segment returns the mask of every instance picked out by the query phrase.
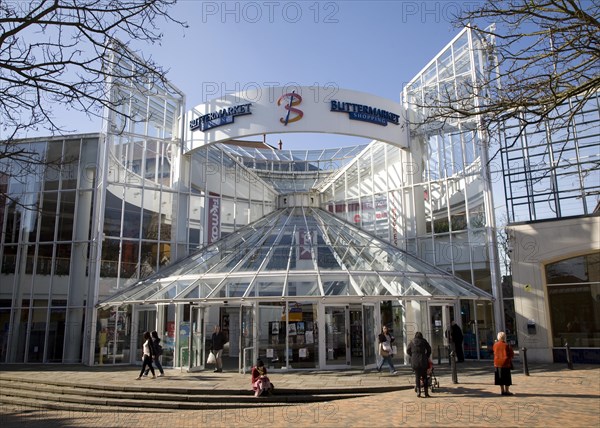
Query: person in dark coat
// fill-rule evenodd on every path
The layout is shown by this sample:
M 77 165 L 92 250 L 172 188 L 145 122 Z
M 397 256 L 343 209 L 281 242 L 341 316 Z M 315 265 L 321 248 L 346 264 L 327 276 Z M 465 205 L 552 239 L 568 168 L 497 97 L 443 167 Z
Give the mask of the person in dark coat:
M 427 381 L 427 371 L 429 364 L 429 359 L 432 352 L 430 344 L 424 339 L 421 332 L 416 332 L 413 340 L 409 344 L 407 348 L 407 353 L 410 357 L 411 365 L 415 372 L 415 378 L 416 388 L 418 392 L 416 396 L 421 397 L 421 380 L 424 386 L 424 396 L 429 397 Z
M 212 335 L 212 345 L 211 352 L 213 352 L 216 358 L 216 368 L 213 372 L 222 372 L 222 354 L 224 346 L 227 341 L 225 334 L 221 331 L 221 327 L 217 324 Z
M 464 337 L 461 328 L 457 325 L 455 321 L 452 321 L 450 331 L 450 340 L 453 345 L 452 349 L 455 353 L 458 362 L 464 362 L 464 358 L 463 343 Z

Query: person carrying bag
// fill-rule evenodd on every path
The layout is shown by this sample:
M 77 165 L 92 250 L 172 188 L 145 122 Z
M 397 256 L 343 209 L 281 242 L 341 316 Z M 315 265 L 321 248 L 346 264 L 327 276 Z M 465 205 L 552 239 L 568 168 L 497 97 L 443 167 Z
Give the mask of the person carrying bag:
M 387 362 L 389 366 L 390 372 L 392 375 L 397 373 L 392 361 L 393 355 L 393 343 L 395 339 L 389 332 L 387 326 L 382 326 L 382 333 L 378 337 L 379 342 L 378 353 L 382 360 L 377 364 L 377 371 L 380 372 L 384 363 Z

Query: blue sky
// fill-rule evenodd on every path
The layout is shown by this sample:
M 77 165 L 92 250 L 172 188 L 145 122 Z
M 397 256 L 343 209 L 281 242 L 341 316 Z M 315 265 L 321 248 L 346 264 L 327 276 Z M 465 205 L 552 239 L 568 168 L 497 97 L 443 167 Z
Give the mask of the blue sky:
M 425 1 L 209 1 L 183 0 L 170 11 L 175 18 L 187 22 L 190 28 L 184 29 L 174 24 L 162 24 L 164 39 L 160 45 L 148 45 L 132 42 L 132 46 L 168 69 L 171 82 L 186 94 L 187 109 L 205 101 L 255 84 L 284 85 L 295 83 L 305 86 L 335 85 L 342 88 L 366 92 L 399 102 L 401 89 L 460 31 L 449 22 L 460 7 L 472 7 L 475 2 Z M 284 148 L 313 148 L 314 141 L 320 141 L 319 146 L 347 145 L 359 140 L 347 137 L 291 135 L 284 137 Z M 82 121 L 78 132 L 96 132 L 100 127 Z M 275 144 L 279 136 L 268 137 L 268 143 Z
M 441 7 L 452 2 L 334 1 L 281 1 L 219 2 L 186 0 L 179 2 L 172 12 L 175 17 L 186 20 L 190 27 L 184 30 L 172 25 L 165 28 L 165 37 L 161 47 L 150 46 L 142 48 L 158 62 L 169 66 L 171 80 L 188 95 L 190 103 L 201 102 L 203 95 L 197 84 L 203 82 L 218 82 L 228 89 L 254 82 L 295 82 L 305 85 L 334 83 L 344 88 L 358 90 L 397 100 L 402 87 L 458 32 L 449 22 L 449 13 L 454 10 Z
M 284 1 L 216 1 L 180 0 L 169 12 L 174 18 L 187 22 L 189 28 L 166 22 L 157 22 L 164 37 L 160 44 L 149 45 L 133 40 L 129 42 L 134 49 L 169 70 L 167 75 L 171 82 L 186 94 L 186 109 L 232 92 L 257 85 L 282 86 L 293 84 L 304 86 L 331 86 L 365 92 L 400 102 L 401 89 L 460 31 L 452 26 L 452 16 L 462 8 L 473 7 L 479 1 Z M 334 147 L 366 142 L 357 138 L 327 135 L 287 134 L 283 136 L 267 136 L 267 142 L 274 145 L 282 138 L 286 149 L 316 148 L 315 141 L 319 143 L 318 147 Z M 101 129 L 100 120 L 71 112 L 64 113 L 57 109 L 58 121 L 74 133 L 97 132 Z
M 169 67 L 169 79 L 186 94 L 188 108 L 224 94 L 257 84 L 293 84 L 323 86 L 329 85 L 366 92 L 399 101 L 402 87 L 420 71 L 458 32 L 451 24 L 452 14 L 469 2 L 417 1 L 227 1 L 179 1 L 172 11 L 173 16 L 188 23 L 189 28 L 183 30 L 175 25 L 165 27 L 165 36 L 161 46 L 139 46 L 159 64 Z M 345 145 L 360 141 L 349 137 L 292 135 L 288 134 L 283 137 L 285 148 L 307 148 L 317 141 L 320 146 Z M 269 136 L 267 141 L 273 145 L 282 136 Z

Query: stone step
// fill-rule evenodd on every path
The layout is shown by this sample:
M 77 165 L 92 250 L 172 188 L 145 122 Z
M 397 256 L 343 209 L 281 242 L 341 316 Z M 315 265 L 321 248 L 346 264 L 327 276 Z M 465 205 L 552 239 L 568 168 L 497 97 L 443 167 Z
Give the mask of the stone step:
M 278 391 L 273 396 L 267 397 L 255 398 L 251 391 L 246 390 L 243 395 L 238 393 L 233 394 L 223 391 L 219 394 L 203 394 L 204 391 L 194 390 L 194 394 L 188 394 L 188 389 L 182 387 L 178 393 L 173 392 L 174 388 L 169 388 L 167 392 L 153 390 L 147 391 L 140 387 L 131 387 L 127 390 L 121 390 L 111 391 L 103 386 L 99 388 L 94 385 L 58 385 L 47 382 L 38 383 L 27 380 L 22 381 L 2 379 L 0 383 L 0 403 L 7 404 L 21 404 L 26 403 L 30 406 L 36 408 L 71 410 L 75 406 L 80 411 L 97 411 L 101 409 L 121 408 L 126 409 L 142 409 L 152 411 L 164 411 L 180 409 L 191 410 L 203 410 L 249 408 L 266 405 L 273 406 L 285 406 L 300 403 L 322 402 L 344 398 L 358 397 L 366 395 L 359 393 L 344 395 L 323 393 L 319 394 L 297 394 L 285 395 Z
M 137 381 L 132 381 L 130 385 L 102 384 L 97 384 L 69 381 L 62 381 L 43 379 L 32 379 L 2 374 L 0 382 L 12 382 L 20 384 L 43 385 L 68 388 L 75 388 L 79 390 L 107 391 L 112 392 L 138 392 L 160 394 L 174 394 L 201 395 L 208 396 L 213 395 L 220 396 L 224 395 L 229 396 L 251 396 L 250 384 L 247 388 L 229 387 L 222 387 L 217 388 L 213 385 L 204 386 L 201 382 L 191 388 L 176 386 L 172 384 L 160 384 L 170 378 L 148 379 Z M 365 386 L 357 385 L 350 387 L 345 386 L 311 387 L 305 386 L 301 389 L 279 387 L 275 383 L 277 395 L 293 396 L 298 395 L 322 395 L 355 396 L 359 394 L 369 394 L 395 391 L 404 386 L 401 381 L 401 385 Z

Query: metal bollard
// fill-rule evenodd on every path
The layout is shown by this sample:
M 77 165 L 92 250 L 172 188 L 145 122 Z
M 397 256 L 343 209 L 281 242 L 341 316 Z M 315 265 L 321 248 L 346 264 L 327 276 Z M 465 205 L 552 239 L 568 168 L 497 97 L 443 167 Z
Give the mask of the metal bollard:
M 454 351 L 451 351 L 450 354 L 451 364 L 452 376 L 452 380 L 453 384 L 458 384 L 457 370 L 456 359 L 456 355 Z
M 439 344 L 438 347 L 438 365 L 441 365 L 441 349 Z
M 523 367 L 523 371 L 525 376 L 529 376 L 528 364 L 527 357 L 527 349 L 528 348 L 524 347 L 521 349 L 522 355 Z
M 565 346 L 566 348 L 566 356 L 568 369 L 573 370 L 573 365 L 570 347 L 568 343 L 567 342 Z

